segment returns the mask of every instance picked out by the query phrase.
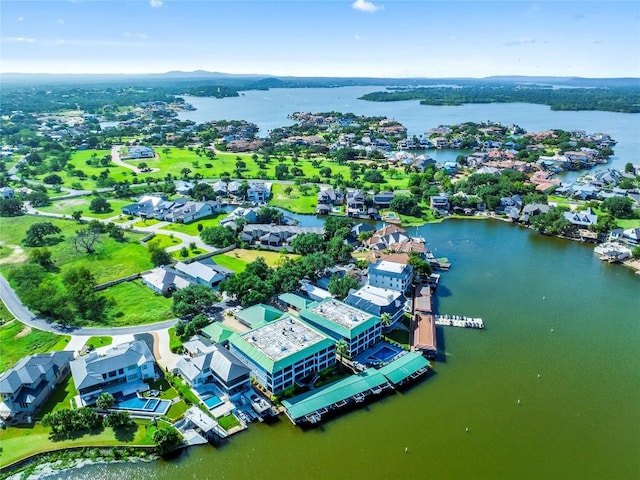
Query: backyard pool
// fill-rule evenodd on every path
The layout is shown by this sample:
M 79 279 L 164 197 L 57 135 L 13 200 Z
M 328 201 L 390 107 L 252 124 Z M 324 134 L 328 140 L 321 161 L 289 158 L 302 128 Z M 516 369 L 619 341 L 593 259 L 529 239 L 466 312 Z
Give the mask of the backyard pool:
M 165 414 L 168 410 L 171 404 L 170 400 L 164 400 L 153 398 L 146 398 L 140 397 L 134 395 L 117 400 L 113 407 L 115 409 L 125 410 L 149 413 Z
M 215 395 L 211 395 L 211 396 L 203 400 L 205 404 L 210 410 L 214 408 L 223 403 L 219 397 Z

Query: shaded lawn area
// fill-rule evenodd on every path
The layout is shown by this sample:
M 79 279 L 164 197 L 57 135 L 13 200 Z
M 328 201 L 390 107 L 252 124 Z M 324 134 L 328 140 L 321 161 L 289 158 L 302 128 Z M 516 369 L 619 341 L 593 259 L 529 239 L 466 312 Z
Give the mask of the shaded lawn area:
M 62 336 L 28 327 L 16 320 L 15 320 L 0 326 L 0 372 L 4 371 L 11 367 L 19 360 L 25 356 L 36 353 L 45 353 L 53 351 L 57 351 L 65 349 L 71 337 L 67 335 Z
M 206 252 L 197 248 L 192 250 L 192 249 L 187 246 L 189 245 L 185 245 L 183 246 L 187 248 L 188 254 L 186 257 L 182 255 L 182 249 L 171 252 L 170 253 L 171 256 L 177 260 L 181 261 L 187 259 L 195 257 L 204 253 Z
M 269 206 L 278 207 L 299 214 L 315 214 L 317 203 L 317 193 L 315 188 L 311 187 L 305 196 L 296 185 L 286 185 L 273 183 L 272 187 L 271 198 L 269 201 Z M 290 187 L 292 190 L 290 194 L 286 194 L 284 190 Z
M 232 270 L 237 273 L 243 271 L 248 263 L 255 261 L 259 257 L 263 257 L 268 266 L 273 267 L 279 265 L 284 258 L 298 259 L 299 255 L 271 251 L 242 249 L 234 249 L 232 251 L 211 257 L 215 263 Z
M 168 331 L 170 343 L 169 345 L 170 349 L 172 352 L 176 350 L 181 347 L 182 347 L 183 343 L 180 339 L 176 334 L 176 329 L 175 327 L 171 327 Z
M 75 404 L 72 404 L 73 397 L 77 395 L 77 393 L 72 375 L 70 373 L 65 381 L 58 385 L 52 395 L 37 413 L 36 417 L 39 421 L 47 414 L 63 409 L 68 409 L 75 408 Z
M 217 420 L 219 424 L 223 429 L 227 431 L 234 427 L 240 426 L 240 423 L 236 417 L 232 414 L 228 414 L 228 415 L 218 418 Z
M 113 286 L 101 292 L 108 297 L 112 297 L 116 303 L 115 309 L 116 313 L 108 320 L 108 326 L 103 323 L 92 324 L 90 321 L 87 325 L 119 327 L 117 326 L 128 326 L 154 323 L 173 318 L 171 310 L 172 304 L 172 299 L 157 294 L 143 284 L 141 280 L 133 280 L 135 281 L 126 282 Z
M 116 429 L 106 428 L 83 432 L 79 432 L 61 440 L 53 440 L 50 436 L 51 430 L 38 422 L 32 427 L 8 427 L 0 430 L 0 444 L 2 448 L 0 452 L 0 467 L 4 466 L 19 460 L 38 453 L 65 448 L 83 446 L 100 446 L 153 445 L 152 435 L 154 428 L 145 426 L 146 422 L 136 421 L 135 426 Z
M 96 196 L 79 197 L 54 201 L 49 205 L 38 209 L 45 212 L 68 215 L 71 216 L 74 211 L 81 210 L 83 216 L 101 219 L 104 219 L 120 215 L 123 207 L 130 205 L 133 201 L 129 199 L 119 199 L 108 197 L 103 197 L 110 203 L 111 207 L 110 211 L 105 213 L 94 213 L 89 208 L 91 202 Z
M 161 228 L 167 230 L 179 232 L 194 236 L 199 236 L 198 224 L 201 224 L 203 228 L 208 227 L 218 226 L 221 219 L 225 218 L 229 214 L 226 212 L 220 212 L 213 215 L 187 224 L 181 223 L 172 223 Z
M 394 341 L 403 345 L 409 346 L 409 332 L 402 330 L 393 330 L 386 333 L 384 335 Z

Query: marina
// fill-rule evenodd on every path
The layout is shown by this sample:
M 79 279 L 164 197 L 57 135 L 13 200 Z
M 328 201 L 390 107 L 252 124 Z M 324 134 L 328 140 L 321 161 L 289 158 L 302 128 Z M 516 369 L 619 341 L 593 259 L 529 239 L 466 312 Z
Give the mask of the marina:
M 450 326 L 462 328 L 485 329 L 483 320 L 480 318 L 475 318 L 462 316 L 452 315 L 435 315 L 435 324 L 441 326 Z

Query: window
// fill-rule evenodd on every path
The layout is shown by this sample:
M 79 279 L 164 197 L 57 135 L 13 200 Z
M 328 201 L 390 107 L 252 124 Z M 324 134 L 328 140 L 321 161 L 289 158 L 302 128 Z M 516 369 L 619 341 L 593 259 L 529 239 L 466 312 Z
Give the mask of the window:
M 147 370 L 148 365 L 147 364 L 143 364 L 141 368 L 143 369 L 141 370 Z

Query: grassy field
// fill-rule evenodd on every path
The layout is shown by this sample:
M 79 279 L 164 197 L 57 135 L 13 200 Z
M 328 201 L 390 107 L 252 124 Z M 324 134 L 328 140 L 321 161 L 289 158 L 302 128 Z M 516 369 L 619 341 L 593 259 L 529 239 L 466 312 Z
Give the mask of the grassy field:
M 111 164 L 106 167 L 89 166 L 85 163 L 95 154 L 98 159 L 110 154 L 110 150 L 95 150 L 75 151 L 67 164 L 73 166 L 75 170 L 82 170 L 86 175 L 85 179 L 73 176 L 66 169 L 56 173 L 63 179 L 63 186 L 71 187 L 74 183 L 84 189 L 91 190 L 98 188 L 97 182 L 92 177 L 98 178 L 102 172 L 108 169 L 110 178 L 117 182 L 125 181 L 143 183 L 153 180 L 162 180 L 170 173 L 174 179 L 182 179 L 182 169 L 189 168 L 191 178 L 196 174 L 202 175 L 202 178 L 218 178 L 223 174 L 234 176 L 238 157 L 246 164 L 246 168 L 241 172 L 244 179 L 275 179 L 275 167 L 281 162 L 273 157 L 262 170 L 252 157 L 254 153 L 233 153 L 219 152 L 213 160 L 198 156 L 193 150 L 170 147 L 167 154 L 162 152 L 163 147 L 155 147 L 158 158 L 151 159 L 129 160 L 125 162 L 135 167 L 142 162 L 159 171 L 137 174 L 129 169 Z M 346 179 L 350 178 L 349 164 L 339 164 L 322 157 L 316 158 L 320 163 L 317 167 L 313 165 L 311 159 L 299 159 L 294 165 L 292 157 L 285 157 L 284 161 L 290 170 L 295 166 L 300 169 L 305 177 L 319 176 L 319 169 L 326 166 L 331 168 L 332 176 L 340 174 Z M 391 168 L 386 171 L 380 170 L 385 180 L 381 187 L 406 188 L 408 178 L 403 170 Z M 323 183 L 330 183 L 331 178 L 320 178 Z M 45 174 L 33 178 L 41 181 Z M 373 184 L 366 184 L 367 189 Z
M 4 303 L 4 302 L 0 301 L 0 326 L 10 321 L 15 320 L 15 319 L 14 315 L 10 312 Z M 0 347 L 1 349 L 1 345 L 0 343 Z
M 163 230 L 167 230 L 179 232 L 194 236 L 199 236 L 198 225 L 200 223 L 203 227 L 209 227 L 218 226 L 221 219 L 225 218 L 229 214 L 225 212 L 219 212 L 213 216 L 201 219 L 195 222 L 190 223 L 186 224 L 178 223 L 173 223 L 169 224 L 162 228 Z
M 104 295 L 112 297 L 115 300 L 117 313 L 109 321 L 109 326 L 114 327 L 146 324 L 158 322 L 169 319 L 173 317 L 171 310 L 172 300 L 154 292 L 143 284 L 141 280 L 135 280 L 118 284 L 103 291 Z M 94 326 L 104 326 L 104 322 Z
M 30 354 L 64 350 L 71 336 L 62 336 L 28 327 L 15 320 L 0 326 L 0 373 L 13 366 L 21 358 Z
M 315 210 L 317 205 L 317 193 L 315 189 L 310 189 L 307 195 L 302 194 L 298 187 L 291 185 L 273 184 L 272 189 L 272 195 L 268 205 L 275 207 L 279 207 L 294 213 L 303 214 L 315 214 Z M 287 195 L 284 191 L 288 186 L 293 189 L 291 193 Z
M 213 256 L 212 259 L 218 264 L 235 272 L 239 272 L 243 271 L 247 264 L 252 262 L 259 257 L 264 258 L 266 263 L 272 267 L 279 265 L 282 262 L 283 258 L 299 258 L 299 255 L 291 254 L 282 254 L 278 252 L 259 250 L 236 249 L 223 254 Z
M 72 375 L 69 375 L 67 379 L 58 385 L 52 395 L 37 413 L 36 418 L 40 420 L 44 415 L 63 409 L 68 409 L 75 408 L 75 404 L 72 399 L 77 395 L 77 393 Z
M 161 222 L 159 221 L 160 220 L 148 218 L 150 219 L 143 219 L 135 223 L 133 223 L 133 227 L 142 228 L 152 226 Z
M 129 275 L 152 268 L 152 264 L 149 258 L 147 248 L 138 242 L 144 235 L 132 232 L 125 232 L 125 242 L 119 242 L 105 235 L 100 235 L 100 242 L 96 244 L 94 253 L 90 254 L 76 252 L 69 240 L 80 226 L 75 221 L 50 218 L 43 219 L 37 216 L 25 215 L 25 216 L 3 219 L 3 226 L 0 230 L 0 241 L 7 244 L 20 245 L 29 226 L 35 223 L 46 221 L 58 226 L 61 230 L 61 234 L 54 237 L 47 247 L 52 253 L 52 260 L 62 273 L 72 267 L 84 266 L 91 270 L 99 283 Z M 21 258 L 16 259 L 16 263 L 21 263 L 27 258 L 31 248 L 23 246 L 24 254 Z M 2 265 L 2 270 L 6 272 L 11 263 Z
M 106 197 L 111 206 L 110 212 L 104 213 L 92 213 L 89 208 L 91 201 L 96 197 L 92 196 L 86 197 L 78 197 L 53 201 L 51 205 L 39 208 L 44 212 L 60 214 L 71 216 L 74 211 L 81 210 L 83 216 L 101 219 L 110 218 L 121 214 L 122 208 L 132 203 L 131 199 L 119 199 Z
M 228 431 L 229 430 L 235 427 L 240 426 L 240 423 L 236 417 L 232 414 L 229 414 L 223 417 L 222 417 L 217 420 L 219 424 L 223 429 Z
M 616 219 L 616 223 L 620 228 L 627 229 L 636 228 L 640 228 L 640 219 Z
M 152 239 L 147 242 L 149 244 L 153 244 L 162 249 L 183 243 L 181 239 L 162 234 L 156 234 Z
M 9 427 L 0 430 L 0 444 L 2 448 L 0 452 L 0 467 L 7 465 L 32 455 L 65 448 L 83 446 L 114 446 L 153 445 L 152 434 L 153 428 L 147 428 L 143 422 L 136 421 L 135 426 L 116 429 L 107 428 L 86 432 L 80 432 L 65 439 L 54 441 L 50 436 L 51 430 L 37 422 L 33 427 Z

